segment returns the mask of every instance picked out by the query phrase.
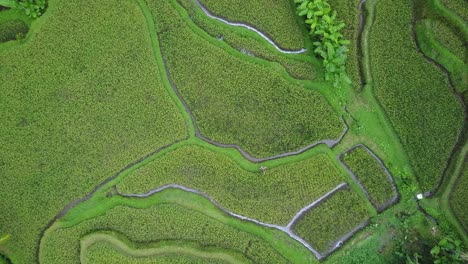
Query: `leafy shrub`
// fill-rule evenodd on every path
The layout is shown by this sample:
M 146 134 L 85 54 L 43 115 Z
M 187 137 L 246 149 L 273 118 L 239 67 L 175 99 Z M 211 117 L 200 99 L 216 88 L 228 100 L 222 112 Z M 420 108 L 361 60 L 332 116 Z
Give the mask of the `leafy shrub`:
M 17 39 L 17 35 L 20 34 L 25 34 L 27 33 L 29 29 L 27 25 L 23 21 L 19 20 L 10 20 L 12 21 L 8 21 L 1 23 L 0 24 L 0 43 Z
M 46 8 L 46 0 L 18 0 L 18 5 L 17 7 L 23 10 L 27 16 L 34 18 L 41 16 L 44 12 Z
M 462 264 L 461 251 L 462 251 L 461 246 L 461 241 L 447 237 L 445 237 L 439 241 L 437 245 L 431 249 L 431 254 L 434 258 L 434 264 Z
M 345 24 L 337 19 L 337 14 L 336 10 L 333 10 L 327 0 L 294 0 L 297 4 L 298 16 L 306 16 L 306 24 L 310 25 L 310 32 L 314 40 L 313 44 L 317 47 L 313 51 L 323 59 L 323 64 L 325 68 L 325 80 L 334 80 L 334 86 L 337 87 L 342 79 L 348 83 L 352 83 L 346 73 L 345 67 L 348 49 L 347 46 L 351 41 L 343 39 L 343 35 L 339 32 L 345 27 Z

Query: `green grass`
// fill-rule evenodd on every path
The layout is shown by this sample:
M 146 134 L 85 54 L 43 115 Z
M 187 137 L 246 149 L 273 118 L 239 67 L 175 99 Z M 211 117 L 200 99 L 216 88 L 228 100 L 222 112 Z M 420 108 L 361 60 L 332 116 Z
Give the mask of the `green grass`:
M 341 158 L 346 165 L 356 176 L 366 189 L 373 203 L 378 208 L 383 206 L 395 196 L 395 194 L 391 183 L 382 167 L 366 149 L 362 147 L 358 147 L 344 154 Z
M 80 239 L 80 257 L 81 263 L 167 263 L 247 263 L 251 263 L 241 252 L 214 247 L 200 247 L 197 243 L 174 240 L 162 241 L 154 243 L 136 243 L 127 239 L 123 236 L 112 232 L 94 232 Z
M 282 48 L 292 50 L 298 50 L 304 47 L 303 25 L 296 18 L 295 9 L 292 2 L 288 1 L 269 1 L 265 0 L 249 1 L 236 0 L 232 1 L 224 0 L 201 0 L 200 2 L 213 14 L 224 18 L 232 22 L 239 22 L 248 24 L 254 27 L 270 37 Z
M 157 22 L 163 49 L 171 73 L 175 83 L 190 107 L 202 135 L 216 142 L 239 145 L 253 157 L 268 157 L 279 153 L 293 151 L 319 140 L 338 137 L 342 129 L 342 125 L 337 115 L 319 92 L 302 88 L 283 78 L 282 70 L 269 65 L 259 64 L 249 60 L 250 57 L 231 50 L 227 51 L 218 46 L 220 42 L 197 28 L 192 30 L 193 24 L 186 25 L 177 12 L 167 1 L 163 3 L 152 1 L 148 4 Z M 189 59 L 191 63 L 184 63 Z
M 268 223 L 286 225 L 301 208 L 311 203 L 344 181 L 339 170 L 326 154 L 320 154 L 306 160 L 269 169 L 264 176 L 258 168 L 256 172 L 246 171 L 229 158 L 214 151 L 195 145 L 190 145 L 176 149 L 133 173 L 117 186 L 124 193 L 144 193 L 152 189 L 171 183 L 178 184 L 202 191 L 214 198 L 220 204 L 232 212 Z
M 293 231 L 299 236 L 303 238 L 319 252 L 325 252 L 335 245 L 341 237 L 369 218 L 369 214 L 366 208 L 366 204 L 360 195 L 353 191 L 341 190 L 335 193 L 330 197 L 304 214 L 293 226 Z
M 244 255 L 255 263 L 283 263 L 287 261 L 261 238 L 223 223 L 213 217 L 212 209 L 206 208 L 200 212 L 197 207 L 210 202 L 203 200 L 197 203 L 197 195 L 187 194 L 178 190 L 166 190 L 158 196 L 154 196 L 150 199 L 128 200 L 129 206 L 118 206 L 107 211 L 105 215 L 97 216 L 89 220 L 68 228 L 57 228 L 50 231 L 46 236 L 41 246 L 41 263 L 77 263 L 80 258 L 80 239 L 91 232 L 100 231 L 112 231 L 122 235 L 132 242 L 145 243 L 171 241 L 184 241 L 198 244 L 196 248 L 208 250 L 214 246 L 236 252 Z M 171 197 L 181 205 L 174 204 L 163 197 Z M 123 200 L 117 197 L 115 200 Z
M 449 197 L 449 202 L 452 209 L 456 217 L 459 222 L 463 227 L 466 234 L 468 227 L 468 210 L 466 204 L 466 193 L 468 189 L 468 159 L 465 159 L 462 169 L 453 190 Z
M 412 41 L 412 35 L 410 26 L 413 6 L 409 3 L 399 0 L 390 2 L 380 1 L 377 5 L 377 16 L 370 35 L 370 55 L 372 59 L 371 65 L 374 82 L 374 93 L 386 112 L 402 143 L 410 159 L 414 172 L 418 179 L 421 187 L 424 191 L 431 191 L 436 187 L 444 168 L 449 155 L 463 124 L 463 111 L 459 102 L 451 92 L 446 75 L 432 64 L 427 63 Z
M 154 61 L 149 37 L 144 17 L 136 3 L 124 2 L 114 5 L 101 1 L 82 6 L 80 1 L 49 1 L 48 11 L 34 23 L 24 44 L 12 46 L 4 50 L 0 47 L 0 116 L 0 139 L 3 143 L 0 159 L 0 184 L 3 196 L 0 206 L 0 226 L 13 236 L 5 246 L 9 256 L 14 263 L 34 263 L 34 256 L 41 229 L 66 205 L 90 192 L 97 184 L 132 162 L 162 146 L 186 136 L 186 129 L 182 116 L 167 93 L 158 74 L 158 67 Z
M 187 11 L 195 24 L 213 37 L 220 38 L 225 42 L 237 50 L 253 56 L 280 63 L 292 77 L 299 79 L 317 80 L 324 78 L 321 62 L 309 51 L 303 54 L 283 54 L 257 34 L 247 29 L 233 26 L 229 26 L 224 23 L 208 17 L 203 12 L 193 0 L 179 0 L 178 3 L 182 5 Z

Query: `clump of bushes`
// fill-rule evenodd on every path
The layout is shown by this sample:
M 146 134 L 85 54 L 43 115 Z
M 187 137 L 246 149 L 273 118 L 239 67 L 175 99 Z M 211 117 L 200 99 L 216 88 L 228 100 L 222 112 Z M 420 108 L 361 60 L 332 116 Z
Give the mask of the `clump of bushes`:
M 7 21 L 3 23 L 0 23 L 0 43 L 1 43 L 17 39 L 17 36 L 24 36 L 28 31 L 28 27 L 23 21 L 19 20 L 10 20 L 12 21 Z
M 0 4 L 8 7 L 13 8 L 17 8 L 24 11 L 27 16 L 32 18 L 36 18 L 42 15 L 44 12 L 46 8 L 46 0 L 13 0 Z
M 337 12 L 331 9 L 331 7 L 327 0 L 295 0 L 295 3 L 299 4 L 297 7 L 298 15 L 307 17 L 305 21 L 310 27 L 310 33 L 313 37 L 315 47 L 314 52 L 320 56 L 323 60 L 323 65 L 325 68 L 325 76 L 326 80 L 333 80 L 335 87 L 339 86 L 341 78 L 350 84 L 351 82 L 345 71 L 345 66 L 348 50 L 347 45 L 351 44 L 349 40 L 345 40 L 340 32 L 345 26 L 343 22 L 337 19 Z

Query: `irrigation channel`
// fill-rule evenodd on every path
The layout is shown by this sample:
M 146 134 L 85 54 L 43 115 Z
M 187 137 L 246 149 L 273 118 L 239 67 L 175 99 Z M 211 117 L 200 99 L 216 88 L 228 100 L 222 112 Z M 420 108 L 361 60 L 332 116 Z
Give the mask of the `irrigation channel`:
M 340 190 L 348 187 L 348 183 L 345 182 L 340 184 L 330 191 L 315 201 L 301 209 L 286 226 L 264 223 L 252 218 L 246 217 L 229 211 L 210 196 L 204 192 L 181 185 L 175 184 L 168 184 L 149 191 L 143 194 L 124 194 L 119 191 L 117 186 L 114 186 L 114 190 L 118 195 L 129 198 L 140 198 L 138 199 L 146 198 L 170 188 L 177 189 L 196 194 L 202 196 L 207 199 L 218 208 L 225 213 L 240 220 L 252 222 L 258 225 L 279 230 L 284 232 L 293 239 L 299 242 L 309 250 L 320 260 L 325 258 L 339 248 L 342 244 L 344 242 L 368 224 L 368 220 L 362 223 L 352 230 L 337 240 L 334 244 L 334 246 L 324 253 L 320 253 L 304 240 L 295 234 L 292 230 L 293 225 L 299 220 L 302 215 L 328 198 L 336 192 Z
M 340 163 L 357 184 L 358 184 L 370 202 L 376 209 L 378 213 L 382 212 L 390 206 L 396 204 L 399 200 L 400 196 L 398 191 L 393 177 L 380 158 L 372 151 L 368 147 L 363 144 L 359 144 L 354 146 L 347 150 L 337 156 L 337 158 Z M 352 151 L 360 146 L 365 149 L 378 163 L 387 176 L 390 183 L 391 183 L 394 194 L 393 198 L 387 201 L 382 205 L 377 205 L 370 196 L 367 189 L 361 182 L 348 166 L 344 163 L 342 159 L 343 155 Z
M 231 22 L 223 18 L 214 15 L 209 11 L 207 9 L 199 0 L 194 0 L 194 1 L 207 16 L 213 19 L 215 19 L 228 25 L 246 28 L 257 33 L 259 35 L 272 45 L 279 51 L 282 53 L 287 54 L 298 54 L 303 53 L 308 50 L 306 49 L 302 49 L 295 51 L 285 50 L 281 48 L 270 38 L 264 33 L 257 29 L 249 25 L 243 23 L 235 22 Z

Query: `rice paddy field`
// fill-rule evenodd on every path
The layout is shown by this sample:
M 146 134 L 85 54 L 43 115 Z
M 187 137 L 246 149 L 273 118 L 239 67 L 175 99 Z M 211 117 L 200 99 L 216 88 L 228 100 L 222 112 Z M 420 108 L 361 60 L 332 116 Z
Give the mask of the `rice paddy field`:
M 466 116 L 468 9 L 464 0 L 391 1 L 297 0 L 252 1 L 230 0 L 107 0 L 83 2 L 76 0 L 0 0 L 0 264 L 46 263 L 462 263 L 468 261 L 466 156 L 468 152 Z

